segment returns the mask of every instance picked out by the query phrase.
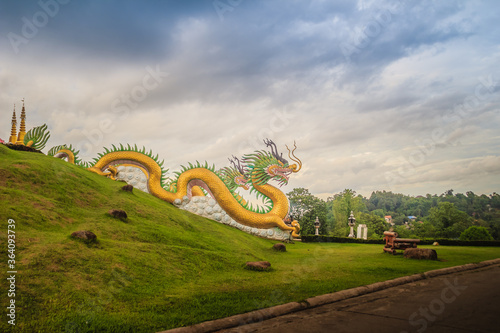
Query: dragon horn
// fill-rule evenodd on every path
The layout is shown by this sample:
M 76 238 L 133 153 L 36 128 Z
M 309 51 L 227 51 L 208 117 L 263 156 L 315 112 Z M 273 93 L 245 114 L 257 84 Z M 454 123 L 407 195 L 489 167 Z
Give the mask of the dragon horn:
M 289 147 L 286 145 L 287 150 L 288 148 L 288 155 L 290 159 L 298 164 L 298 168 L 295 164 L 291 166 L 290 167 L 294 173 L 298 172 L 302 167 L 302 162 L 294 155 L 294 151 L 295 151 L 297 147 L 295 141 L 294 142 L 294 149 L 290 151 Z
M 229 160 L 238 171 L 243 175 L 246 173 L 244 169 L 241 164 L 241 162 L 238 158 L 233 155 L 231 160 L 231 157 Z M 238 162 L 237 164 L 235 163 Z
M 287 164 L 288 162 L 287 160 L 283 158 L 282 154 L 279 154 L 278 151 L 276 144 L 271 140 L 269 139 L 265 139 L 264 142 L 266 145 L 266 146 L 271 148 L 271 152 L 274 157 L 278 160 L 282 162 L 283 164 Z

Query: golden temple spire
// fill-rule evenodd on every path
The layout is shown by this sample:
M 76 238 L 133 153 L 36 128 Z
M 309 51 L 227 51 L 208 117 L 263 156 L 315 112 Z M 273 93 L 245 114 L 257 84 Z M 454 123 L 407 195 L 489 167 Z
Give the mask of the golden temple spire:
M 20 119 L 21 117 L 20 129 L 19 133 L 17 137 L 17 144 L 24 144 L 24 137 L 26 133 L 25 123 L 26 115 L 25 110 L 24 99 L 23 97 L 22 103 L 23 101 L 23 105 Z
M 12 119 L 12 125 L 11 134 L 9 140 L 9 142 L 14 144 L 16 143 L 17 135 L 16 137 L 17 127 L 17 123 L 15 111 L 15 103 L 14 105 L 14 109 Z

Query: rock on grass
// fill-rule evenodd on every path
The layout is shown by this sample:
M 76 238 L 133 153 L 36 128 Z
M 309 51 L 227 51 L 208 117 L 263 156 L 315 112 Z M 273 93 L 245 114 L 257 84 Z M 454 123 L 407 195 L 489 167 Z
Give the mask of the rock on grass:
M 133 188 L 135 188 L 131 185 L 126 185 L 124 186 L 120 189 L 126 192 L 133 192 Z
M 123 221 L 125 221 L 127 218 L 127 213 L 125 212 L 126 211 L 113 209 L 108 211 L 108 214 L 115 218 L 117 218 Z
M 405 258 L 420 259 L 437 260 L 437 253 L 436 251 L 432 249 L 412 248 L 408 248 L 404 250 L 404 254 L 403 254 Z
M 282 243 L 277 243 L 273 245 L 273 249 L 276 251 L 281 252 L 286 252 L 286 246 Z
M 96 241 L 97 240 L 97 236 L 92 232 L 90 231 L 82 230 L 80 231 L 76 231 L 71 234 L 71 237 L 74 238 L 80 239 L 87 243 L 91 243 Z
M 250 270 L 263 271 L 269 270 L 271 265 L 268 261 L 258 261 L 256 262 L 246 262 L 246 264 L 245 268 Z

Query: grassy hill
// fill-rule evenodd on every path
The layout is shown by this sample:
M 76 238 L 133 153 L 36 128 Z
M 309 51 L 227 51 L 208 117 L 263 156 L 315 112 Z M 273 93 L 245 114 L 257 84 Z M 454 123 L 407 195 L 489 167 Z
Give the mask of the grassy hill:
M 32 332 L 153 332 L 213 319 L 348 288 L 433 269 L 500 257 L 499 248 L 467 248 L 466 252 L 453 247 L 439 249 L 438 253 L 445 261 L 434 262 L 414 261 L 382 254 L 380 245 L 340 244 L 289 244 L 285 254 L 270 250 L 274 242 L 249 235 L 238 230 L 178 209 L 170 204 L 137 190 L 132 193 L 120 191 L 123 183 L 110 180 L 55 158 L 36 153 L 13 151 L 0 144 L 0 255 L 3 275 L 7 270 L 7 220 L 15 219 L 16 253 L 16 327 L 6 324 L 5 310 L 8 303 L 5 291 L 9 289 L 6 278 L 2 278 L 2 310 L 1 331 Z M 268 260 L 274 269 L 268 273 L 243 270 L 245 261 Z M 98 243 L 89 244 L 70 238 L 71 232 L 88 229 L 97 235 Z M 106 215 L 109 209 L 124 209 L 129 217 L 125 222 Z
M 248 235 L 237 230 L 175 208 L 170 204 L 137 190 L 129 194 L 120 190 L 124 183 L 112 181 L 60 160 L 40 154 L 13 151 L 0 144 L 0 219 L 5 233 L 8 218 L 16 220 L 16 267 L 18 271 L 17 296 L 19 321 L 17 326 L 31 332 L 38 330 L 47 332 L 51 327 L 80 326 L 90 320 L 89 327 L 115 328 L 119 332 L 145 327 L 145 331 L 189 322 L 190 314 L 180 311 L 164 320 L 164 314 L 174 306 L 178 309 L 194 306 L 203 306 L 210 291 L 210 277 L 214 271 L 241 271 L 241 266 L 245 261 L 263 259 L 265 250 L 271 246 L 271 242 Z M 69 237 L 76 230 L 90 230 L 98 236 L 98 244 L 88 246 Z M 124 209 L 129 217 L 125 223 L 105 214 L 110 209 Z M 6 258 L 6 246 L 2 246 L 2 258 Z M 155 326 L 160 316 L 163 325 Z M 2 244 L 7 236 L 2 232 Z M 225 278 L 231 281 L 231 273 Z

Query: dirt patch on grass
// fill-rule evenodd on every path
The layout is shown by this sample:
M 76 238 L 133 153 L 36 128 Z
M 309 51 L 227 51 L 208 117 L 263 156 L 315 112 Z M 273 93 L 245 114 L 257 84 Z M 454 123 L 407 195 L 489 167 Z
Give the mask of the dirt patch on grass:
M 56 206 L 50 201 L 45 199 L 38 198 L 38 201 L 34 201 L 32 202 L 33 208 L 40 210 L 52 209 Z
M 47 271 L 54 272 L 60 271 L 60 269 L 58 265 L 54 264 L 47 266 L 46 269 Z
M 74 204 L 79 207 L 80 207 L 80 208 L 89 206 L 88 202 L 80 199 L 81 198 L 74 198 Z
M 0 186 L 5 187 L 6 187 L 7 181 L 10 178 L 12 178 L 12 174 L 8 171 L 3 169 L 4 170 L 0 170 Z
M 20 169 L 29 169 L 30 167 L 30 166 L 23 164 L 12 164 L 13 167 Z
M 30 238 L 21 238 L 19 239 L 19 243 L 25 245 L 25 246 L 30 244 L 28 243 L 32 243 L 34 244 L 40 242 L 40 238 L 39 237 L 37 238 L 32 237 Z
M 77 193 L 79 194 L 72 199 L 74 199 L 74 203 L 76 206 L 85 208 L 90 206 L 93 208 L 98 208 L 102 207 L 102 201 L 103 197 L 102 194 L 96 191 L 86 191 L 88 192 L 83 192 Z
M 32 262 L 32 261 L 37 255 L 37 253 L 32 251 L 35 248 L 30 248 L 31 253 L 27 251 L 23 253 L 21 260 L 19 260 L 20 264 L 26 268 L 29 267 Z

